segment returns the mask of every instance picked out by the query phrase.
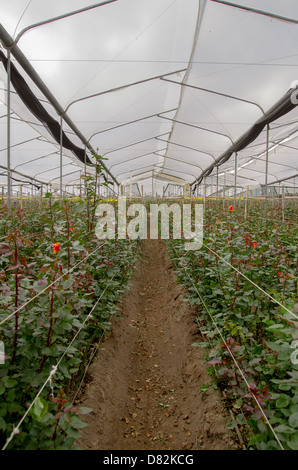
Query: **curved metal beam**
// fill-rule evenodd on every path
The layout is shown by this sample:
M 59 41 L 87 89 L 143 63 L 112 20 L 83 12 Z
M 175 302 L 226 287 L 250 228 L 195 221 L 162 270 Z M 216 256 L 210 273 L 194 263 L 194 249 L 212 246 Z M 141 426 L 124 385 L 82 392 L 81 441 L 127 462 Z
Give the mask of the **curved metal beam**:
M 201 167 L 198 165 L 196 165 L 192 163 L 186 162 L 182 160 L 172 157 L 171 157 L 168 155 L 159 155 L 160 157 L 164 157 L 162 158 L 173 160 L 179 162 L 183 164 L 189 165 L 200 169 L 202 171 L 203 171 Z M 155 155 L 158 155 L 157 153 L 158 152 L 154 152 Z
M 161 167 L 156 167 L 160 170 L 162 170 L 159 173 L 164 169 L 171 171 L 175 173 L 182 173 L 193 177 L 195 176 L 191 173 L 186 172 L 182 171 L 175 170 L 171 168 L 165 167 L 159 168 Z M 142 168 L 151 167 L 155 167 L 159 164 L 150 164 L 143 167 L 139 167 Z M 124 174 L 128 174 L 131 172 L 129 171 L 125 171 L 127 172 L 124 172 L 117 174 L 117 177 Z M 130 171 L 137 171 L 137 169 L 136 170 L 132 170 Z
M 65 177 L 78 172 L 78 171 L 82 171 L 80 170 L 76 170 L 76 171 L 68 173 L 63 175 L 63 177 Z M 60 178 L 60 174 L 59 176 L 54 178 L 49 181 L 49 184 L 53 181 L 59 178 Z
M 208 153 L 204 151 L 187 146 L 180 144 L 172 142 L 169 142 L 169 145 L 174 145 L 191 150 L 196 151 L 200 153 L 205 154 L 209 156 L 215 161 L 215 159 L 212 154 Z M 156 139 L 163 142 L 167 142 L 166 140 L 160 139 L 156 137 Z
M 74 15 L 85 12 L 92 9 L 117 1 L 118 0 L 106 0 L 106 1 L 88 6 L 74 11 L 69 12 L 65 14 L 61 15 L 45 20 L 32 24 L 26 27 L 17 35 L 15 40 L 14 41 L 15 46 L 19 41 L 22 36 L 27 32 L 37 27 L 51 23 L 57 21 L 61 19 L 67 18 Z
M 118 162 L 114 164 L 109 168 L 111 169 L 113 167 L 123 164 L 124 164 L 133 160 L 135 160 L 139 158 L 140 158 L 153 154 L 155 154 L 156 153 L 151 151 L 145 154 L 139 155 L 135 157 L 129 159 L 123 160 L 120 162 Z M 162 149 L 159 151 L 165 150 L 167 149 Z
M 64 113 L 66 113 L 72 105 L 77 103 L 83 101 L 100 96 L 113 92 L 118 91 L 134 86 L 155 80 L 160 79 L 163 77 L 183 72 L 187 69 L 181 69 L 179 70 L 163 74 L 134 82 L 132 82 L 128 84 L 116 87 L 100 92 L 89 95 L 72 101 L 65 109 Z
M 172 121 L 172 122 L 191 127 L 202 130 L 219 135 L 223 136 L 229 139 L 232 144 L 234 143 L 230 136 L 229 136 L 226 134 L 222 133 L 206 128 L 195 125 L 181 121 L 174 119 L 168 118 L 164 116 L 158 115 L 160 118 Z M 171 143 L 170 141 L 169 143 Z
M 57 150 L 56 152 L 52 152 L 48 154 L 44 155 L 40 157 L 38 157 L 34 159 L 32 159 L 17 165 L 14 169 L 18 168 L 19 167 L 27 164 L 50 156 L 50 155 L 59 154 L 59 153 Z
M 285 17 L 262 10 L 260 10 L 246 6 L 241 5 L 221 0 L 209 0 L 211 1 L 228 6 L 255 13 L 279 20 L 284 21 L 295 24 L 298 24 L 298 20 L 292 18 L 286 17 Z
M 42 80 L 26 57 L 13 40 L 4 27 L 0 23 L 0 40 L 4 48 L 8 49 L 31 79 L 47 99 L 52 106 L 60 117 L 63 116 L 63 119 L 68 125 L 85 146 L 92 152 L 94 151 L 91 146 L 88 142 L 85 137 L 66 113 L 60 104 Z M 102 165 L 108 173 L 108 171 L 103 162 Z M 109 174 L 110 177 L 114 180 L 113 175 Z
M 142 118 L 137 119 L 121 124 L 114 126 L 110 128 L 95 132 L 89 137 L 88 142 L 96 135 L 100 134 L 113 130 L 132 124 L 136 123 L 143 120 L 149 119 L 153 117 L 161 117 L 161 114 L 163 114 L 163 111 L 162 113 L 157 113 L 146 116 Z M 178 108 L 175 108 L 164 112 L 165 113 L 172 112 L 176 110 Z
M 156 136 L 152 136 L 152 137 L 135 142 L 131 144 L 114 149 L 103 154 L 103 156 L 108 155 L 114 152 L 125 149 L 138 144 L 141 143 L 154 139 L 156 139 L 161 136 L 169 134 L 169 132 L 165 132 L 167 133 L 160 134 Z
M 187 87 L 188 87 L 202 91 L 213 94 L 225 97 L 226 98 L 232 99 L 243 102 L 248 104 L 253 105 L 259 108 L 263 114 L 265 116 L 265 112 L 261 106 L 257 103 L 241 98 L 231 95 L 200 87 L 180 82 L 178 82 L 171 80 L 163 78 L 161 78 L 161 80 Z

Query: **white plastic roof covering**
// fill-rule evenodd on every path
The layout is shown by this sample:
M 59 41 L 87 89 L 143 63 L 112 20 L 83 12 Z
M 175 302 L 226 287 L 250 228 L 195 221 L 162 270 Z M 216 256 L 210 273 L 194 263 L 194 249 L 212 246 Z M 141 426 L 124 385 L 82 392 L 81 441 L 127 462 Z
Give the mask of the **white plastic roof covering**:
M 115 0 L 111 3 L 30 29 L 20 37 L 17 45 L 60 105 L 94 150 L 108 159 L 103 162 L 118 183 L 140 182 L 146 192 L 151 192 L 153 175 L 156 187 L 162 187 L 173 181 L 192 183 L 270 108 L 287 92 L 298 77 L 298 25 L 210 0 Z M 58 184 L 60 172 L 59 145 L 26 107 L 12 87 L 11 100 L 11 168 L 19 172 L 11 175 L 20 182 L 28 175 L 42 182 Z M 91 5 L 90 0 L 12 0 L 0 0 L 1 24 L 14 40 L 22 30 L 34 24 Z M 298 174 L 298 117 L 296 108 L 270 125 L 268 179 L 269 184 Z M 240 185 L 264 184 L 266 161 L 266 128 L 258 138 L 238 154 L 237 180 Z M 234 0 L 235 4 L 298 20 L 298 2 L 294 0 L 273 1 L 269 0 Z M 63 185 L 77 183 L 84 166 L 70 150 L 63 149 Z M 59 122 L 60 116 L 12 54 L 13 63 L 51 116 Z M 5 94 L 1 94 L 0 114 L 1 168 L 6 166 L 6 117 Z M 234 157 L 218 168 L 220 181 L 234 175 Z M 82 142 L 64 120 L 63 129 L 75 145 L 85 148 Z M 0 88 L 5 90 L 7 77 L 4 67 L 0 64 Z M 3 171 L 0 184 L 7 184 Z

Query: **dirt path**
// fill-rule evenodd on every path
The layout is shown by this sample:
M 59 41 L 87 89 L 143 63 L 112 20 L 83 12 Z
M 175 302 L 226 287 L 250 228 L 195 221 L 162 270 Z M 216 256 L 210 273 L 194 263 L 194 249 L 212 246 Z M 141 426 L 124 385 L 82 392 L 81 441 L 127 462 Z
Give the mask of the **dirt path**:
M 211 387 L 205 392 L 199 392 L 200 386 L 211 383 L 206 371 L 207 367 L 204 363 L 202 349 L 190 346 L 193 342 L 202 340 L 197 333 L 194 313 L 183 299 L 180 286 L 176 282 L 176 278 L 164 244 L 158 240 L 148 240 L 143 243 L 141 260 L 137 262 L 137 269 L 133 277 L 130 288 L 124 296 L 120 306 L 120 317 L 114 317 L 112 321 L 112 332 L 102 345 L 97 357 L 90 369 L 92 380 L 86 390 L 81 403 L 95 410 L 84 418 L 89 426 L 82 430 L 82 437 L 78 443 L 83 450 L 197 450 L 201 449 L 220 450 L 237 449 L 232 437 L 225 424 L 229 419 L 223 408 L 219 392 Z

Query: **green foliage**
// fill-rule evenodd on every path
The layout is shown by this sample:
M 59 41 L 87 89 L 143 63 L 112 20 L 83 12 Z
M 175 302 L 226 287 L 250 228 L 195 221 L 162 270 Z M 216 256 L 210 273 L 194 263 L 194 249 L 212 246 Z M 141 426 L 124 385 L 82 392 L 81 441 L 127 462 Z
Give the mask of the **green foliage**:
M 298 375 L 298 365 L 293 362 L 295 341 L 298 337 L 298 321 L 289 312 L 298 300 L 298 251 L 297 212 L 295 204 L 288 203 L 284 224 L 279 205 L 267 207 L 257 201 L 249 207 L 249 217 L 245 220 L 243 208 L 239 207 L 232 212 L 222 208 L 222 202 L 209 203 L 205 213 L 203 247 L 197 251 L 185 251 L 183 240 L 173 240 L 168 243 L 169 252 L 174 263 L 178 277 L 185 290 L 187 300 L 197 308 L 199 329 L 205 341 L 206 361 L 214 370 L 216 382 L 228 397 L 229 406 L 241 413 L 237 418 L 245 416 L 245 424 L 237 423 L 246 432 L 248 423 L 252 437 L 247 439 L 248 448 L 267 449 L 281 449 L 258 407 L 256 401 L 263 407 L 284 449 L 297 449 Z M 259 290 L 240 273 L 244 275 L 286 307 L 285 309 Z M 232 358 L 231 352 L 249 383 L 248 389 Z M 201 348 L 201 342 L 192 344 Z
M 116 305 L 127 285 L 134 268 L 134 261 L 139 241 L 124 240 L 102 241 L 95 238 L 94 229 L 93 209 L 97 200 L 91 200 L 91 188 L 89 201 L 64 201 L 62 208 L 49 194 L 41 206 L 33 203 L 22 208 L 14 207 L 9 219 L 4 206 L 0 206 L 1 217 L 0 234 L 0 323 L 31 299 L 29 303 L 0 326 L 0 341 L 4 342 L 6 359 L 4 364 L 0 364 L 0 448 L 2 448 L 16 425 L 31 406 L 30 410 L 7 448 L 32 450 L 37 449 L 71 449 L 85 424 L 81 419 L 82 415 L 91 411 L 72 404 L 72 398 L 80 382 L 94 346 L 102 336 L 107 334 L 110 328 L 110 317 L 117 314 Z M 56 372 L 51 376 L 53 369 L 63 356 Z M 54 252 L 53 247 L 56 242 L 61 250 Z M 99 297 L 101 298 L 89 317 L 90 312 Z M 37 395 L 42 387 L 42 394 Z

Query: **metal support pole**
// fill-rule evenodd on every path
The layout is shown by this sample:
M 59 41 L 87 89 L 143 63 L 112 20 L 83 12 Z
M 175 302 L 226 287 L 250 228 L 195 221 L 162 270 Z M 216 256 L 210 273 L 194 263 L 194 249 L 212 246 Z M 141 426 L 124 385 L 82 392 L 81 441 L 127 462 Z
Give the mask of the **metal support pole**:
M 130 172 L 130 197 L 132 197 L 132 175 Z
M 203 207 L 205 213 L 206 205 L 206 176 L 204 176 L 204 186 L 203 201 Z
M 266 144 L 266 156 L 265 175 L 265 207 L 267 207 L 268 188 L 268 177 L 269 155 L 269 124 L 267 124 Z
M 62 179 L 62 175 L 63 169 L 62 171 L 63 159 L 63 144 L 62 140 L 63 138 L 63 116 L 61 116 L 60 119 L 60 206 L 62 206 L 62 183 L 63 183 Z
M 154 196 L 154 172 L 152 169 L 152 199 Z
M 84 151 L 84 169 L 85 179 L 86 177 L 87 169 L 86 165 L 87 157 L 87 148 L 85 144 Z
M 238 164 L 238 155 L 236 151 L 235 156 L 235 163 L 234 180 L 234 205 L 236 208 L 236 201 L 237 185 L 237 180 Z
M 224 209 L 225 197 L 225 185 L 223 185 L 223 199 L 222 197 L 223 201 L 223 207 Z
M 11 83 L 11 54 L 9 48 L 7 51 L 7 198 L 8 196 L 7 202 L 9 212 L 11 209 L 11 172 L 10 174 L 11 166 L 11 156 L 10 152 L 11 138 L 11 126 L 10 111 L 11 105 L 10 101 Z
M 247 217 L 247 210 L 248 198 L 249 190 L 249 186 L 247 186 L 246 188 L 246 192 L 245 207 L 245 220 Z
M 285 204 L 284 186 L 282 186 L 282 218 L 284 223 L 285 218 L 284 214 Z

